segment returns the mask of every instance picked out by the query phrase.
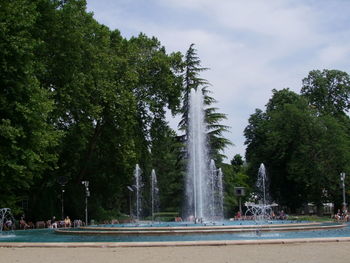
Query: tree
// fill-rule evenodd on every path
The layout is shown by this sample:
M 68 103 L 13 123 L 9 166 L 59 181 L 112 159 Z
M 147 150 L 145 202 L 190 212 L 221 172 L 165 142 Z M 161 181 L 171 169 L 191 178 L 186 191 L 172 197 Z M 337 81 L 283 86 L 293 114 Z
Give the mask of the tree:
M 317 110 L 310 106 L 306 98 L 286 89 L 280 91 L 274 90 L 272 98 L 268 102 L 265 113 L 259 110 L 249 118 L 249 124 L 245 130 L 247 149 L 247 160 L 250 165 L 249 174 L 251 178 L 256 178 L 257 168 L 262 161 L 266 166 L 271 180 L 271 192 L 273 199 L 281 205 L 289 206 L 293 211 L 308 202 L 313 202 L 320 207 L 324 201 L 335 201 L 336 188 L 333 183 L 339 174 L 339 164 L 344 169 L 348 169 L 346 161 L 350 157 L 348 153 L 349 141 L 345 126 L 335 118 L 329 115 L 320 116 Z
M 322 114 L 329 114 L 336 115 L 343 114 L 349 111 L 350 107 L 350 78 L 348 74 L 344 72 L 337 70 L 328 70 L 326 69 L 322 71 L 318 70 L 314 70 L 309 73 L 308 77 L 303 79 L 303 85 L 301 90 L 301 94 L 307 97 L 310 104 L 314 107 Z
M 185 137 L 187 137 L 188 131 L 189 96 L 192 89 L 201 90 L 204 96 L 205 112 L 205 119 L 207 124 L 210 153 L 211 158 L 215 160 L 217 163 L 221 163 L 224 157 L 222 152 L 226 146 L 233 144 L 222 135 L 227 132 L 229 127 L 220 123 L 226 119 L 226 114 L 216 112 L 219 109 L 212 106 L 217 101 L 212 97 L 210 96 L 209 83 L 207 80 L 200 78 L 200 73 L 209 69 L 201 67 L 201 62 L 194 47 L 194 44 L 191 44 L 185 55 L 184 68 L 185 68 L 183 78 L 184 81 L 183 86 L 183 102 L 181 110 L 182 118 L 179 124 L 180 130 L 185 131 Z
M 1 114 L 0 127 L 0 168 L 1 172 L 0 181 L 1 188 L 0 201 L 0 207 L 11 207 L 15 212 L 19 212 L 21 208 L 18 202 L 24 198 L 34 179 L 44 176 L 44 172 L 55 167 L 57 156 L 53 149 L 57 145 L 60 133 L 54 130 L 53 126 L 48 122 L 50 114 L 54 108 L 52 94 L 41 86 L 35 74 L 36 69 L 41 66 L 34 56 L 35 50 L 40 47 L 40 42 L 33 37 L 34 26 L 38 15 L 35 4 L 30 1 L 22 0 L 16 2 L 8 1 L 2 1 L 0 13 L 0 48 L 0 72 L 1 76 L 0 85 L 0 110 Z

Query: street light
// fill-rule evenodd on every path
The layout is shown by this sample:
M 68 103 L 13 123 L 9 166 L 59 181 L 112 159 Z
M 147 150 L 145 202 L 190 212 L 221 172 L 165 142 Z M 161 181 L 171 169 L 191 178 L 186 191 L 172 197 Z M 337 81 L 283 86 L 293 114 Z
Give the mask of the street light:
M 131 186 L 127 186 L 127 188 L 129 191 L 129 207 L 130 219 L 132 216 L 132 206 L 131 202 L 132 198 L 131 199 L 132 193 L 133 192 L 134 192 L 133 188 Z
M 239 197 L 239 210 L 242 215 L 242 208 L 241 201 L 241 197 L 245 196 L 245 187 L 234 187 L 234 195 L 238 197 Z
M 345 178 L 346 174 L 343 172 L 341 173 L 340 174 L 340 178 L 342 182 L 343 194 L 343 211 L 347 210 L 346 209 L 346 205 L 345 192 Z
M 90 196 L 89 185 L 89 181 L 82 181 L 82 183 L 85 187 L 85 224 L 87 227 L 88 223 L 88 197 Z
M 60 184 L 62 188 L 61 189 L 61 217 L 63 221 L 64 219 L 64 194 L 65 190 L 64 188 L 68 181 L 68 178 L 65 176 L 60 176 L 58 179 L 58 183 Z

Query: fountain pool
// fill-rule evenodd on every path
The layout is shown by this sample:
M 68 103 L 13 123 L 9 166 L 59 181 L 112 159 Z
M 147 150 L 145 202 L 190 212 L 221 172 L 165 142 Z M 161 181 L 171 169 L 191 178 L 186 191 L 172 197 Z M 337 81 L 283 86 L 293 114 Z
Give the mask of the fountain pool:
M 128 224 L 122 225 L 114 225 L 92 226 L 83 228 L 61 229 L 56 230 L 50 229 L 22 230 L 16 230 L 11 235 L 0 237 L 0 246 L 36 246 L 40 243 L 43 246 L 69 246 L 74 243 L 72 246 L 86 246 L 88 244 L 95 246 L 102 246 L 101 243 L 107 243 L 111 246 L 142 246 L 183 245 L 228 244 L 232 242 L 240 244 L 245 244 L 251 242 L 279 242 L 283 243 L 304 240 L 312 241 L 345 239 L 350 242 L 350 224 L 306 222 L 276 221 L 268 221 L 263 224 L 252 221 L 237 221 L 231 222 L 225 221 L 220 224 L 212 225 L 194 225 L 186 222 L 178 223 L 144 224 L 132 225 Z

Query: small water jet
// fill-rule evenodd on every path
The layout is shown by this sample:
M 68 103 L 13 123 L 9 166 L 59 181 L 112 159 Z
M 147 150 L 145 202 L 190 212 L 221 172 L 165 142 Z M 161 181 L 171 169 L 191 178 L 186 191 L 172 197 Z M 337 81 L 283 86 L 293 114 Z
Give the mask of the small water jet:
M 258 203 L 248 202 L 244 203 L 247 208 L 245 215 L 247 216 L 251 215 L 253 219 L 258 221 L 267 220 L 271 219 L 272 209 L 273 206 L 278 206 L 275 204 L 269 204 L 268 202 L 270 198 L 269 197 L 268 186 L 269 186 L 268 182 L 268 178 L 266 173 L 266 169 L 263 163 L 261 163 L 258 173 L 257 184 L 256 182 L 257 192 L 255 198 Z
M 136 207 L 135 216 L 137 220 L 139 220 L 142 214 L 142 187 L 143 189 L 142 175 L 141 177 L 142 172 L 138 164 L 136 164 L 134 172 L 134 179 L 135 181 L 134 188 L 136 191 Z
M 11 209 L 9 208 L 1 208 L 0 211 L 0 235 L 2 235 L 6 229 L 6 231 L 12 231 L 14 230 L 15 220 L 11 212 Z
M 221 168 L 217 170 L 214 160 L 211 160 L 210 163 L 209 169 L 210 181 L 209 179 L 211 194 L 210 203 L 211 219 L 214 220 L 222 220 L 223 218 L 223 184 L 222 180 L 223 174 Z
M 219 202 L 218 207 L 218 214 L 223 220 L 224 216 L 224 205 L 223 184 L 223 173 L 221 168 L 219 168 L 218 171 L 218 198 Z

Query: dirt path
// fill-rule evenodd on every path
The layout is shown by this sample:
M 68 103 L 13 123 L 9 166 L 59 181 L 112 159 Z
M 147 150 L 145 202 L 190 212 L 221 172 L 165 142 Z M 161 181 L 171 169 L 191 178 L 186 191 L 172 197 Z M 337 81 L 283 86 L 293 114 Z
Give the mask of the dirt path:
M 165 262 L 184 263 L 188 262 L 211 263 L 231 262 L 250 263 L 282 263 L 286 262 L 291 263 L 309 263 L 313 262 L 318 263 L 341 263 L 339 262 L 350 263 L 350 242 L 345 242 L 337 243 L 333 242 L 331 243 L 282 244 L 274 245 L 242 245 L 220 246 L 184 247 L 173 247 L 107 248 L 0 248 L 0 262 L 9 263 L 64 263 L 68 262 L 75 263 L 93 263 L 126 262 L 131 263 L 136 262 L 146 263 L 157 262 L 161 263 Z

